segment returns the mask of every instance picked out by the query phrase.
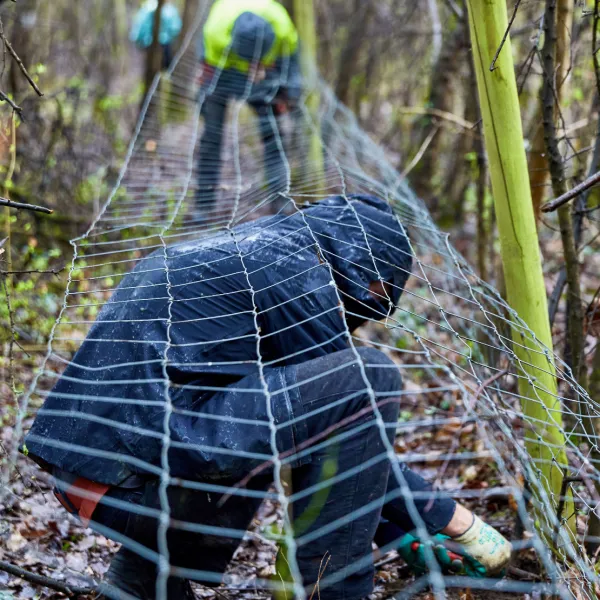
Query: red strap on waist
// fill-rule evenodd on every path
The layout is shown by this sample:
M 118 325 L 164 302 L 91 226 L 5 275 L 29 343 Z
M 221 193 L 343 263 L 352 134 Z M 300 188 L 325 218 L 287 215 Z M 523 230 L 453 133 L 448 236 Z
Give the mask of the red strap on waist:
M 72 513 L 74 508 L 84 527 L 87 527 L 98 504 L 111 486 L 94 482 L 80 476 L 67 490 L 65 499 L 63 494 L 54 492 L 57 498 L 68 512 Z

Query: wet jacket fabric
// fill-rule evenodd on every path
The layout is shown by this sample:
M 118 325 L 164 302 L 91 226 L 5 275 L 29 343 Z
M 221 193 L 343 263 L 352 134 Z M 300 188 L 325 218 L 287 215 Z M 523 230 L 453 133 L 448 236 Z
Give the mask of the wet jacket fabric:
M 412 257 L 406 235 L 386 203 L 370 196 L 332 197 L 290 216 L 279 215 L 244 224 L 218 236 L 182 243 L 151 254 L 125 276 L 98 316 L 87 337 L 39 411 L 25 442 L 29 455 L 41 462 L 101 483 L 118 485 L 137 475 L 160 473 L 161 453 L 166 436 L 174 450 L 168 457 L 172 476 L 199 478 L 210 463 L 226 469 L 227 463 L 212 461 L 210 447 L 198 453 L 185 453 L 186 444 L 200 444 L 200 440 L 215 439 L 221 425 L 209 419 L 194 417 L 220 398 L 219 394 L 254 376 L 258 399 L 261 395 L 259 372 L 297 364 L 348 348 L 347 333 L 368 318 L 383 319 L 397 302 L 411 269 Z M 368 290 L 370 282 L 381 279 L 394 285 L 390 300 L 372 298 Z M 236 426 L 233 419 L 227 425 L 228 437 L 252 436 L 252 427 Z M 284 415 L 283 395 L 273 397 L 273 413 Z M 347 321 L 343 320 L 338 291 L 344 304 Z M 165 437 L 165 421 L 170 429 Z
M 130 33 L 130 40 L 136 44 L 139 48 L 148 48 L 152 45 L 153 37 L 154 17 L 157 6 L 156 0 L 150 0 L 143 5 L 135 15 L 133 24 Z M 163 5 L 161 13 L 161 20 L 159 34 L 159 41 L 161 45 L 167 45 L 172 43 L 180 33 L 182 28 L 182 23 L 181 18 L 177 9 L 172 3 L 168 2 Z

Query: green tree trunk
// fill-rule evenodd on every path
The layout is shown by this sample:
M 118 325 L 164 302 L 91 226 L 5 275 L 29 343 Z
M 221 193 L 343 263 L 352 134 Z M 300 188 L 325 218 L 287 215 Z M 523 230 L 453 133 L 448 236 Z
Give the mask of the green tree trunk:
M 305 88 L 306 100 L 306 106 L 310 114 L 313 126 L 308 132 L 309 137 L 308 144 L 308 164 L 306 168 L 310 169 L 309 181 L 315 181 L 316 188 L 314 192 L 320 196 L 325 188 L 324 175 L 323 146 L 321 140 L 321 135 L 319 117 L 320 95 L 316 68 L 317 52 L 317 39 L 314 0 L 294 0 L 294 17 L 301 44 L 301 65 Z
M 555 366 L 552 360 L 552 341 L 548 318 L 547 303 L 526 161 L 510 37 L 505 42 L 492 72 L 490 67 L 507 28 L 506 0 L 468 0 L 469 21 L 483 122 L 486 147 L 490 169 L 508 300 L 536 337 L 550 352 L 546 357 L 534 341 L 522 335 L 516 326 L 512 327 L 514 351 L 526 376 L 519 378 L 519 391 L 522 397 L 522 409 L 528 422 L 528 430 L 525 436 L 526 449 L 533 461 L 544 490 L 531 486 L 537 499 L 545 492 L 556 510 L 563 487 L 563 481 L 568 469 L 560 400 L 557 396 Z M 535 517 L 548 535 L 548 506 L 544 512 L 538 503 Z M 572 501 L 568 494 L 561 514 L 563 518 L 573 514 Z

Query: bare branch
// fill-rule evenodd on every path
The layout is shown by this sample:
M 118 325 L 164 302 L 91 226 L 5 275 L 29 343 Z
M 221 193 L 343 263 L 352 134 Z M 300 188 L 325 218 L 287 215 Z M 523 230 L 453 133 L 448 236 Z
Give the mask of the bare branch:
M 28 274 L 50 274 L 57 275 L 64 271 L 65 267 L 64 266 L 59 269 L 41 270 L 34 269 L 32 270 L 28 270 L 8 271 L 0 270 L 0 274 L 5 275 L 10 275 L 15 274 L 19 275 Z
M 24 121 L 22 113 L 22 108 L 13 102 L 11 98 L 7 95 L 4 92 L 0 91 L 0 101 L 1 101 L 5 102 L 10 105 L 13 110 L 18 114 L 20 119 Z
M 557 209 L 576 197 L 588 189 L 596 185 L 600 184 L 600 171 L 599 171 L 576 186 L 566 193 L 553 200 L 548 202 L 542 206 L 541 210 L 544 212 L 551 212 Z
M 508 36 L 513 23 L 516 17 L 519 6 L 522 0 L 517 0 L 514 10 L 503 37 L 501 42 L 495 54 L 491 64 L 489 68 L 490 71 L 494 71 L 496 68 L 495 64 L 504 45 Z
M 423 142 L 417 153 L 401 174 L 401 177 L 404 178 L 411 172 L 421 159 L 435 136 L 439 132 L 439 127 L 434 127 Z
M 71 586 L 54 579 L 31 572 L 5 561 L 0 560 L 0 570 L 30 582 L 34 584 L 43 586 L 56 591 L 71 595 L 75 594 L 80 595 L 84 595 L 91 594 L 99 589 L 96 587 L 89 587 Z
M 0 28 L 0 37 L 9 53 L 15 61 L 19 67 L 21 71 L 32 87 L 37 94 L 41 97 L 43 94 L 38 87 L 28 72 L 25 66 L 18 55 L 15 51 L 10 43 L 6 38 L 3 32 L 2 28 Z
M 475 129 L 477 123 L 473 123 L 449 112 L 434 108 L 416 107 L 395 107 L 395 112 L 402 114 L 429 115 L 437 117 L 441 119 L 455 124 L 462 128 L 469 130 Z
M 28 210 L 36 212 L 41 212 L 47 214 L 52 214 L 54 211 L 48 208 L 40 206 L 12 201 L 4 198 L 0 198 L 0 206 L 6 206 L 12 208 L 23 210 Z

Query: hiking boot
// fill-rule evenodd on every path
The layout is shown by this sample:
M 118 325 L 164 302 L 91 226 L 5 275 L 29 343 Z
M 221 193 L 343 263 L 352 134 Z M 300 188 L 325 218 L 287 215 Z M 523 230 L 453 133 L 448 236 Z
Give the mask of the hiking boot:
M 102 589 L 103 598 L 110 598 L 116 600 L 129 597 L 141 600 L 156 600 L 156 590 L 157 566 L 153 563 L 122 547 L 114 557 L 103 582 L 114 589 Z M 167 584 L 167 600 L 196 600 L 189 580 L 173 577 L 169 577 Z M 124 592 L 128 596 L 120 595 L 118 591 Z

